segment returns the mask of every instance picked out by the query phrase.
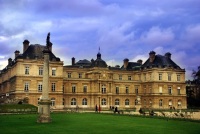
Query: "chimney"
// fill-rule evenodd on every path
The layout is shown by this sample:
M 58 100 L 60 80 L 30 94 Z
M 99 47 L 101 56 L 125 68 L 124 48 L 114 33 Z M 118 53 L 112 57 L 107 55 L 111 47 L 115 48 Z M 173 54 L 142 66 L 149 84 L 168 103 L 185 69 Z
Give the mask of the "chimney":
M 75 65 L 75 59 L 76 58 L 72 57 L 72 66 Z
M 18 55 L 19 57 L 20 52 L 21 51 L 17 50 L 13 53 L 15 53 L 15 59 Z
M 150 51 L 149 56 L 150 62 L 153 62 L 155 58 L 155 54 L 157 54 L 153 51 Z
M 169 52 L 168 51 L 165 55 L 165 57 L 169 58 L 170 60 L 171 58 L 171 53 Z
M 141 59 L 140 58 L 137 62 L 137 64 L 138 62 L 141 66 L 143 61 Z
M 29 41 L 28 40 L 24 40 L 23 45 L 23 53 L 28 49 L 29 45 Z
M 122 61 L 124 61 L 124 69 L 126 69 L 128 65 L 129 59 L 126 58 Z
M 8 60 L 8 65 L 11 65 L 12 63 L 12 59 L 10 57 Z

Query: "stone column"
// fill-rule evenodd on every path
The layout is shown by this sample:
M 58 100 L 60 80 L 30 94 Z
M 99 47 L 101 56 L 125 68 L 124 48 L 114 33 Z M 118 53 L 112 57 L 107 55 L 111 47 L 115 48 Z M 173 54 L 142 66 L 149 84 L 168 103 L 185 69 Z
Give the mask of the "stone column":
M 42 96 L 41 100 L 39 102 L 39 115 L 37 121 L 39 123 L 47 123 L 51 122 L 50 113 L 50 106 L 51 102 L 49 98 L 49 55 L 50 51 L 45 49 L 44 51 L 43 49 L 44 58 L 43 75 L 43 81 Z

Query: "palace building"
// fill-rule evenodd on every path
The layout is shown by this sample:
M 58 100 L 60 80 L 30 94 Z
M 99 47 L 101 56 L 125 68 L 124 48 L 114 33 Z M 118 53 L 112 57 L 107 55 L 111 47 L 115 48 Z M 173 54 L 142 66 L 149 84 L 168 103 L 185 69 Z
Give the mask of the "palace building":
M 187 109 L 185 82 L 185 69 L 181 69 L 171 58 L 171 54 L 169 52 L 163 55 L 156 54 L 153 50 L 149 53 L 149 57 L 143 64 L 141 59 L 136 62 L 131 62 L 125 58 L 121 67 L 118 65 L 114 67 L 110 67 L 102 58 L 100 51 L 97 54 L 96 59 L 89 60 L 85 59 L 77 61 L 73 56 L 71 65 L 63 65 L 63 61 L 54 55 L 52 49 L 52 43 L 49 45 L 29 44 L 28 40 L 23 41 L 23 54 L 16 50 L 14 59 L 8 58 L 8 64 L 0 73 L 0 103 L 18 103 L 20 102 L 32 104 L 37 106 L 42 94 L 42 88 L 43 68 L 43 54 L 42 52 L 47 46 L 50 51 L 49 74 L 49 98 L 51 98 L 51 109 L 69 109 L 77 107 L 87 109 L 94 109 L 96 105 L 100 105 L 102 109 L 108 109 L 113 106 L 122 109 L 144 108 L 161 109 L 168 109 L 173 107 L 177 109 Z

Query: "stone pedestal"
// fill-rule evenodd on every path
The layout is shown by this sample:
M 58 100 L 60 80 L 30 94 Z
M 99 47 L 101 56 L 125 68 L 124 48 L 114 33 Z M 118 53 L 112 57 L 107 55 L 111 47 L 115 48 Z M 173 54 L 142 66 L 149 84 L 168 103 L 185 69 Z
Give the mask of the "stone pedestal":
M 37 121 L 39 123 L 48 123 L 52 121 L 50 117 L 50 107 L 51 101 L 49 100 L 41 100 L 39 103 L 39 115 Z

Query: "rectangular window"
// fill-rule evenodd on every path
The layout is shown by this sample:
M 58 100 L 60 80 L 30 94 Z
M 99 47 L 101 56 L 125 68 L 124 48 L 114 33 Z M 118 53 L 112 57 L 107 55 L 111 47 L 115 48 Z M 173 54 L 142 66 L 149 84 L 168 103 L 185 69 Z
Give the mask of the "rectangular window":
M 83 92 L 86 93 L 87 93 L 87 86 L 85 84 L 83 87 Z
M 72 93 L 75 93 L 76 91 L 76 86 L 74 85 L 72 85 Z
M 42 92 L 42 82 L 39 82 L 38 85 L 38 92 Z
M 144 87 L 144 94 L 146 94 L 146 87 Z
M 79 78 L 82 78 L 82 73 L 79 73 Z
M 43 75 L 43 67 L 39 67 L 39 75 Z
M 54 91 L 55 93 L 56 87 L 56 83 L 52 83 L 52 89 L 51 87 L 53 93 Z
M 171 96 L 172 92 L 172 87 L 170 85 L 168 88 L 168 92 Z
M 102 85 L 102 93 L 106 93 L 106 86 L 104 85 Z
M 119 87 L 117 85 L 116 90 L 116 94 L 119 94 Z
M 159 74 L 159 80 L 162 80 L 162 74 Z
M 25 74 L 28 75 L 29 75 L 29 66 L 25 66 Z
M 180 87 L 178 87 L 177 90 L 178 95 L 182 94 L 180 92 Z
M 25 82 L 24 87 L 24 91 L 27 92 L 29 91 L 29 82 Z
M 119 80 L 122 80 L 122 75 L 119 75 Z
M 139 93 L 138 88 L 138 86 L 136 86 L 135 89 L 135 94 L 138 94 Z
M 132 77 L 130 76 L 128 76 L 128 80 L 132 80 Z
M 126 87 L 126 94 L 129 94 L 129 87 Z
M 171 74 L 168 74 L 168 81 L 171 81 Z
M 71 78 L 71 73 L 68 73 L 68 78 Z
M 178 73 L 177 77 L 177 81 L 180 81 L 180 75 Z
M 56 68 L 52 68 L 52 76 L 56 76 Z

